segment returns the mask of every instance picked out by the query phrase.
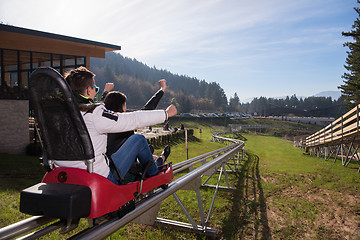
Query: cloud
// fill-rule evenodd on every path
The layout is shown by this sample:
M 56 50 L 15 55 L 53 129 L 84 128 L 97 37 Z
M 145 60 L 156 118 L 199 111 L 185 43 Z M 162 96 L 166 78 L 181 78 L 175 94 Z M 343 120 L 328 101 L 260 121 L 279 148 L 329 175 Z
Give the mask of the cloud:
M 119 45 L 123 48 L 120 53 L 131 58 L 135 58 L 149 65 L 169 70 L 176 73 L 192 76 L 209 81 L 217 81 L 224 87 L 228 95 L 233 95 L 234 91 L 244 91 L 251 96 L 258 93 L 254 84 L 267 87 L 262 92 L 277 92 L 280 88 L 272 87 L 282 83 L 282 91 L 291 90 L 294 86 L 301 91 L 298 82 L 321 82 L 328 83 L 327 79 L 339 76 L 343 64 L 339 64 L 344 58 L 343 42 L 349 40 L 341 36 L 341 31 L 349 31 L 356 16 L 354 8 L 356 1 L 330 0 L 299 0 L 295 1 L 279 0 L 240 0 L 179 0 L 175 1 L 161 0 L 109 0 L 105 1 L 91 0 L 67 0 L 59 1 L 37 0 L 32 1 L 18 0 L 1 0 L 0 5 L 1 21 L 18 26 Z M 298 76 L 292 82 L 288 76 Z M 276 95 L 286 95 L 285 91 Z M 319 71 L 314 73 L 314 68 Z M 321 72 L 324 68 L 328 71 Z

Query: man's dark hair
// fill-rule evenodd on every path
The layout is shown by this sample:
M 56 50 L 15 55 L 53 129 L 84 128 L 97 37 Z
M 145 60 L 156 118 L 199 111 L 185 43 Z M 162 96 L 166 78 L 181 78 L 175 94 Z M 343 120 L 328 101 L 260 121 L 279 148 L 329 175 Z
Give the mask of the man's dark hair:
M 104 100 L 105 107 L 109 110 L 116 112 L 123 112 L 123 106 L 125 103 L 127 98 L 125 94 L 121 92 L 117 91 L 110 91 L 106 96 Z
M 79 94 L 83 94 L 86 89 L 94 84 L 94 80 L 93 79 L 95 76 L 95 74 L 86 68 L 82 66 L 77 68 L 69 71 L 64 75 L 65 79 L 73 91 Z

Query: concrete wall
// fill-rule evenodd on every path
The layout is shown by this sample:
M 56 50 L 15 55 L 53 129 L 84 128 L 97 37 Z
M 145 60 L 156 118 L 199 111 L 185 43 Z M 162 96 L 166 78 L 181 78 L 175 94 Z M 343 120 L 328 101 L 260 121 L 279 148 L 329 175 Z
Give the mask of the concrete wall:
M 0 153 L 19 154 L 24 154 L 26 151 L 26 146 L 30 143 L 29 136 L 29 100 L 0 100 Z

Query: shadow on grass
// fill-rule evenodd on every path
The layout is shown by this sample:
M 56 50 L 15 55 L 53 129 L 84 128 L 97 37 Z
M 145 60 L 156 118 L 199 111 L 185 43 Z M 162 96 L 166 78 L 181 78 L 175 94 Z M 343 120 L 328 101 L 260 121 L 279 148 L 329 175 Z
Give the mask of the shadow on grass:
M 268 222 L 266 200 L 263 190 L 259 169 L 259 157 L 248 153 L 248 159 L 241 168 L 241 173 L 238 179 L 236 190 L 233 194 L 232 199 L 232 207 L 230 215 L 223 221 L 222 232 L 221 236 L 225 239 L 243 239 L 250 236 L 253 239 L 271 239 L 272 237 Z
M 17 155 L 5 154 L 1 153 L 0 156 L 0 191 L 5 190 L 11 190 L 20 191 L 23 189 L 40 182 L 42 179 L 45 172 L 44 168 L 40 165 L 38 157 L 34 157 L 23 155 Z
M 350 162 L 346 162 L 349 160 L 341 159 L 343 158 L 339 157 L 335 159 L 332 157 L 329 159 L 324 161 L 327 161 L 331 163 L 341 165 L 348 168 L 358 170 L 356 171 L 360 172 L 360 160 L 354 159 L 356 158 L 352 158 L 351 157 Z

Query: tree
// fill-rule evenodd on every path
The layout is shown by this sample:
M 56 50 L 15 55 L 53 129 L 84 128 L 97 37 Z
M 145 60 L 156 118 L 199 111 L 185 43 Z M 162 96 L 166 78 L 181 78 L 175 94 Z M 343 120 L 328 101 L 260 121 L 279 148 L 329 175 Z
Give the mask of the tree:
M 197 103 L 197 109 L 204 111 L 207 110 L 207 111 L 211 111 L 216 110 L 215 104 L 214 104 L 213 100 L 212 100 L 205 98 L 201 98 L 197 101 L 196 105 Z
M 145 88 L 152 89 L 149 84 L 158 88 L 157 81 L 162 78 L 166 79 L 169 89 L 160 103 L 161 104 L 169 103 L 173 97 L 178 98 L 177 101 L 185 104 L 183 110 L 189 111 L 194 108 L 199 110 L 203 107 L 217 111 L 225 110 L 227 107 L 227 98 L 225 92 L 217 82 L 208 83 L 204 80 L 199 80 L 196 78 L 183 75 L 174 74 L 165 69 L 159 69 L 155 66 L 151 68 L 145 64 L 138 61 L 138 60 L 125 57 L 118 53 L 112 52 L 106 52 L 106 59 L 101 59 L 91 58 L 91 69 L 97 76 L 97 84 L 103 89 L 106 82 L 115 81 L 115 86 L 114 90 L 124 91 L 129 96 L 128 103 L 137 106 L 142 98 L 141 94 L 149 92 Z M 132 84 L 127 80 L 135 79 L 137 84 Z M 130 99 L 130 96 L 140 96 L 135 99 Z M 138 81 L 144 83 L 138 87 Z M 186 97 L 179 93 L 186 93 Z
M 341 89 L 342 97 L 344 99 L 346 107 L 349 109 L 359 104 L 360 102 L 360 21 L 357 17 L 352 27 L 352 31 L 348 32 L 342 32 L 342 35 L 348 37 L 352 37 L 354 41 L 352 42 L 347 42 L 343 45 L 349 47 L 349 51 L 347 51 L 348 56 L 346 59 L 346 64 L 344 66 L 348 72 L 343 74 L 342 78 L 346 80 L 344 80 L 344 84 L 337 88 Z M 354 7 L 355 10 L 360 17 L 360 7 Z M 360 0 L 357 0 L 358 3 L 360 3 Z
M 205 97 L 211 100 L 213 100 L 216 107 L 221 110 L 225 110 L 227 106 L 227 98 L 224 91 L 220 86 L 219 84 L 215 82 L 212 82 L 208 84 L 206 89 L 205 92 Z
M 177 93 L 175 98 L 178 105 L 177 106 L 179 112 L 184 113 L 188 113 L 192 110 L 195 103 L 195 100 L 193 96 L 191 95 L 187 95 L 182 91 Z
M 239 107 L 240 103 L 240 100 L 236 92 L 235 91 L 234 97 L 230 97 L 229 102 L 229 110 L 232 111 L 237 111 Z

